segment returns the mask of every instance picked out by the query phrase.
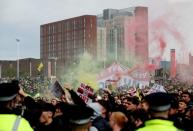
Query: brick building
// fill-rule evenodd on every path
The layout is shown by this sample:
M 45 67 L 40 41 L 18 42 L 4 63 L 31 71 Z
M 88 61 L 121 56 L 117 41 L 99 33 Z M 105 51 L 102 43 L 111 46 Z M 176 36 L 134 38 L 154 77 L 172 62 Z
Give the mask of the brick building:
M 29 58 L 25 58 L 27 59 L 20 59 L 19 62 L 20 75 L 21 77 L 30 76 L 35 77 L 41 74 L 42 73 L 37 70 L 37 69 L 39 65 L 41 62 L 41 60 L 39 59 Z M 3 60 L 1 61 L 0 62 L 0 78 L 11 77 L 15 77 L 16 79 L 17 73 L 17 62 L 16 60 L 10 61 L 12 60 Z
M 54 75 L 59 67 L 63 67 L 66 65 L 79 62 L 79 56 L 86 52 L 94 56 L 96 56 L 97 52 L 97 31 L 96 20 L 96 16 L 90 15 L 83 15 L 85 16 L 81 16 L 68 19 L 47 24 L 41 25 L 40 30 L 40 53 L 41 59 L 45 60 L 44 61 L 45 69 L 45 74 L 48 75 Z M 53 61 L 53 58 L 55 62 L 50 62 L 50 65 L 49 63 L 48 65 L 49 61 Z
M 106 28 L 102 27 L 97 27 L 97 60 L 104 63 L 104 67 L 105 67 L 106 55 L 106 49 L 107 51 L 106 42 Z

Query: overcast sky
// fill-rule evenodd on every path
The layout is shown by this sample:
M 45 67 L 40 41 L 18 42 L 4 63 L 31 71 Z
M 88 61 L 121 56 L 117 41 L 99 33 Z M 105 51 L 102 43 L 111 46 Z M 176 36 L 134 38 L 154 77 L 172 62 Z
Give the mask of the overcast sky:
M 149 21 L 150 23 L 155 20 L 162 16 L 167 14 L 166 21 L 177 29 L 181 34 L 183 38 L 183 46 L 186 51 L 192 51 L 193 55 L 193 16 L 191 15 L 193 11 L 193 3 L 189 0 L 0 0 L 0 60 L 11 59 L 17 59 L 17 49 L 16 38 L 20 40 L 20 58 L 26 58 L 30 57 L 35 58 L 40 58 L 40 25 L 51 22 L 68 18 L 87 14 L 94 15 L 101 14 L 103 9 L 110 8 L 114 8 L 118 9 L 130 7 L 135 6 L 145 6 L 149 7 Z M 179 47 L 181 43 L 176 42 L 172 37 L 167 37 L 167 49 L 164 54 L 168 54 L 170 48 L 176 48 L 178 44 L 179 50 L 183 48 Z M 150 53 L 153 57 L 154 46 L 150 47 Z M 163 56 L 167 59 L 167 55 Z

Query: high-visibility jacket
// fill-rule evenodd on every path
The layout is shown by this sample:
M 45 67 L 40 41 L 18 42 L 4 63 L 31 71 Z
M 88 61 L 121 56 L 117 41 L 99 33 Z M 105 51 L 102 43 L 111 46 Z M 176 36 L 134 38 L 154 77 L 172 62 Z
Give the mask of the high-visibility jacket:
M 21 117 L 13 114 L 0 114 L 0 131 L 33 131 L 33 130 L 29 124 L 28 121 Z
M 154 120 L 149 120 L 145 122 L 145 127 L 143 127 L 137 130 L 138 131 L 182 131 L 180 130 L 174 126 L 172 121 L 165 120 L 159 119 L 152 119 Z

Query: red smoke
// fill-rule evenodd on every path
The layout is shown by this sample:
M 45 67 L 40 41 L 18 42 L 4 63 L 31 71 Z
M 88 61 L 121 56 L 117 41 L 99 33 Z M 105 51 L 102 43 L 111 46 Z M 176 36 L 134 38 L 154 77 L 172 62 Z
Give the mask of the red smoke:
M 152 43 L 157 43 L 157 46 L 153 51 L 157 52 L 155 53 L 159 52 L 159 55 L 155 58 L 153 59 L 157 62 L 154 63 L 159 63 L 163 56 L 168 43 L 167 42 L 166 35 L 168 35 L 168 34 L 173 37 L 176 41 L 176 44 L 180 44 L 180 46 L 183 50 L 184 48 L 184 39 L 179 31 L 173 25 L 169 23 L 170 21 L 171 16 L 166 14 L 151 22 L 150 25 L 151 32 L 150 37 L 150 47 Z
M 145 67 L 146 70 L 150 72 L 154 71 L 156 69 L 156 65 L 154 64 L 146 64 Z
M 164 31 L 168 32 L 177 42 L 177 44 L 183 44 L 184 43 L 184 39 L 179 31 L 172 25 L 168 23 L 169 19 L 170 16 L 162 15 L 164 16 L 162 16 L 150 23 L 150 27 L 153 32 L 152 35 L 151 33 L 153 39 L 151 40 L 153 40 L 157 39 L 158 41 L 159 37 L 165 38 L 164 37 Z M 180 46 L 184 47 L 182 45 Z
M 160 37 L 159 40 L 159 45 L 160 51 L 160 55 L 163 56 L 166 46 L 166 43 L 162 37 Z

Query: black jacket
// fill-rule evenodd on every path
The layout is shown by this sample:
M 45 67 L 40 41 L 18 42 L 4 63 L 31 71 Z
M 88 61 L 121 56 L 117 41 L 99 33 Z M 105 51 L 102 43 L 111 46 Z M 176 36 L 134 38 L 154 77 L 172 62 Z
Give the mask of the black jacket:
M 96 127 L 98 130 L 99 131 L 111 131 L 110 125 L 109 125 L 108 121 L 103 118 L 100 116 L 95 119 L 94 120 L 92 123 L 92 126 Z

